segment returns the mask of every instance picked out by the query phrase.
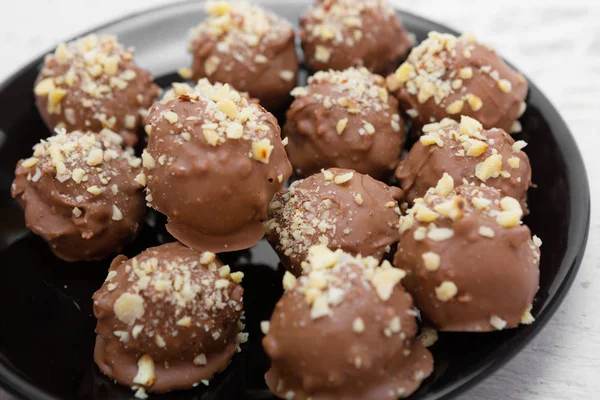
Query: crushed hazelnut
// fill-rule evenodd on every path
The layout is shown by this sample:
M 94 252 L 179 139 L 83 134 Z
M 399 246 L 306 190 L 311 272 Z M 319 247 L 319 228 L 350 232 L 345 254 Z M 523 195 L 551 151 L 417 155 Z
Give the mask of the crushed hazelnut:
M 437 253 L 431 252 L 426 252 L 422 254 L 422 258 L 426 269 L 429 271 L 435 271 L 439 269 L 440 265 L 441 262 L 440 257 Z
M 437 299 L 443 302 L 446 302 L 450 300 L 455 297 L 458 292 L 457 286 L 451 281 L 443 281 L 439 286 L 435 288 L 435 292 Z
M 148 387 L 153 385 L 155 381 L 155 365 L 153 360 L 150 355 L 145 354 L 138 361 L 138 370 L 136 375 L 133 380 L 133 383 L 141 385 Z

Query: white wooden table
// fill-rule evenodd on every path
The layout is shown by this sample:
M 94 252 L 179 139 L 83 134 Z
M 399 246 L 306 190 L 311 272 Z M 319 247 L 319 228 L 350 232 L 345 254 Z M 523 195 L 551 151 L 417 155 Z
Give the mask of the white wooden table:
M 592 190 L 592 202 L 600 193 L 600 161 L 596 153 L 600 143 L 600 1 L 563 0 L 505 0 L 497 2 L 470 0 L 465 1 L 397 0 L 396 4 L 401 8 L 460 30 L 475 32 L 478 38 L 491 43 L 539 86 L 558 108 L 575 135 L 585 159 Z M 592 224 L 587 252 L 580 272 L 569 294 L 552 320 L 532 343 L 502 369 L 460 398 L 469 400 L 494 399 L 560 400 L 600 398 L 600 231 L 599 208 L 592 206 Z M 3 0 L 0 4 L 0 81 L 31 59 L 60 41 L 115 18 L 156 5 L 166 4 L 174 0 L 23 0 L 13 1 Z M 11 398 L 0 389 L 0 400 Z

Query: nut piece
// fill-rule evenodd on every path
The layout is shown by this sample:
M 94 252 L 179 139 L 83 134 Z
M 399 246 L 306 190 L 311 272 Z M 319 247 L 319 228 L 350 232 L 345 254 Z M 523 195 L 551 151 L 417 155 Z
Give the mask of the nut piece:
M 506 321 L 495 315 L 490 318 L 490 323 L 494 328 L 498 330 L 502 330 L 506 327 L 507 323 Z
M 126 292 L 121 295 L 114 303 L 113 310 L 119 320 L 129 325 L 133 325 L 135 321 L 143 316 L 145 312 L 144 303 L 144 299 L 140 295 Z
M 260 325 L 261 331 L 264 335 L 267 335 L 269 333 L 270 329 L 270 321 L 266 320 L 267 321 L 261 321 Z
M 435 293 L 437 298 L 442 302 L 446 302 L 450 300 L 455 297 L 458 292 L 457 286 L 451 281 L 444 281 L 439 286 L 435 288 Z
M 422 258 L 426 269 L 429 271 L 435 271 L 439 269 L 441 261 L 440 262 L 440 257 L 437 253 L 431 252 L 426 252 L 422 254 Z
M 477 120 L 467 116 L 461 116 L 460 129 L 460 135 L 466 135 L 470 137 L 483 138 L 480 134 L 484 126 Z
M 141 357 L 138 361 L 138 371 L 136 375 L 133 380 L 134 384 L 142 385 L 148 387 L 153 385 L 155 381 L 155 367 L 153 359 L 147 354 Z
M 339 120 L 336 126 L 336 128 L 338 135 L 341 135 L 344 131 L 348 123 L 348 118 L 344 118 Z
M 309 250 L 307 259 L 313 270 L 322 270 L 330 268 L 334 266 L 339 260 L 339 254 L 330 250 L 330 249 L 323 245 L 318 245 L 316 246 L 312 246 Z
M 282 284 L 285 291 L 289 291 L 293 289 L 295 287 L 297 280 L 297 278 L 292 274 L 288 271 L 286 271 L 283 278 Z
M 358 317 L 354 319 L 353 324 L 353 331 L 357 333 L 361 333 L 364 332 L 365 326 L 363 320 L 360 318 Z
M 447 173 L 445 171 L 442 177 L 438 182 L 435 188 L 435 193 L 441 197 L 445 197 L 449 195 L 454 189 L 454 182 L 453 178 Z
M 344 174 L 336 176 L 334 179 L 334 183 L 340 185 L 341 185 L 350 181 L 353 177 L 353 172 L 349 172 Z
M 405 271 L 390 266 L 388 262 L 384 262 L 381 267 L 376 268 L 375 272 L 371 280 L 371 282 L 381 300 L 386 301 L 390 298 L 394 288 L 406 275 Z
M 253 159 L 261 162 L 265 164 L 269 163 L 270 156 L 274 148 L 269 139 L 263 139 L 252 143 L 252 149 Z
M 422 328 L 422 332 L 419 338 L 424 347 L 431 347 L 438 339 L 438 334 L 436 330 L 430 327 L 426 326 Z
M 462 100 L 457 100 L 453 102 L 446 108 L 446 112 L 449 114 L 459 114 L 462 110 L 464 106 L 464 101 Z
M 439 204 L 434 207 L 434 210 L 440 214 L 454 221 L 459 220 L 463 216 L 466 205 L 466 201 L 462 197 L 458 196 L 454 196 L 451 200 Z
M 482 162 L 477 164 L 476 167 L 475 176 L 479 179 L 484 182 L 491 178 L 497 178 L 500 174 L 502 170 L 502 155 L 498 154 L 495 154 L 490 156 Z

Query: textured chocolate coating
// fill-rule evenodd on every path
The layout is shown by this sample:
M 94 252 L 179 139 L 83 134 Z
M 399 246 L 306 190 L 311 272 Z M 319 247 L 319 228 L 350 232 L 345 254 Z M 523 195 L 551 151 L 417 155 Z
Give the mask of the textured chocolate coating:
M 287 113 L 287 120 L 283 129 L 285 137 L 289 140 L 288 153 L 293 166 L 300 176 L 308 176 L 328 167 L 349 168 L 380 179 L 389 176 L 399 161 L 405 138 L 404 124 L 398 113 L 397 101 L 387 92 L 383 77 L 372 74 L 364 68 L 357 69 L 353 68 L 343 71 L 319 72 L 310 78 L 308 87 L 297 87 L 292 93 L 296 98 Z
M 44 66 L 36 81 L 35 93 L 38 108 L 45 122 L 53 132 L 55 127 L 64 128 L 69 132 L 75 130 L 98 132 L 105 127 L 123 135 L 125 145 L 134 145 L 138 140 L 138 129 L 141 125 L 148 109 L 160 92 L 160 88 L 153 83 L 153 78 L 149 72 L 137 66 L 133 61 L 132 50 L 123 48 L 112 36 L 88 35 L 73 42 L 59 45 L 55 52 L 46 57 Z
M 541 241 L 536 236 L 532 240 L 529 228 L 521 223 L 522 210 L 515 198 L 503 197 L 498 190 L 490 187 L 470 185 L 462 186 L 453 191 L 452 180 L 447 174 L 436 188 L 432 188 L 424 198 L 416 201 L 414 206 L 401 220 L 402 237 L 395 256 L 394 265 L 408 272 L 402 283 L 413 296 L 416 304 L 422 312 L 439 330 L 483 332 L 517 327 L 519 323 L 529 324 L 534 321 L 530 312 L 533 300 L 539 286 L 539 266 Z
M 291 100 L 289 94 L 295 85 L 299 66 L 294 40 L 294 31 L 291 24 L 260 7 L 244 2 L 208 2 L 206 6 L 208 18 L 192 31 L 190 47 L 194 59 L 191 75 L 195 80 L 207 78 L 212 82 L 228 83 L 238 90 L 243 91 L 260 100 L 262 107 L 275 111 L 285 108 Z
M 401 58 L 405 56 L 413 44 L 402 25 L 395 11 L 386 0 L 316 0 L 314 5 L 302 16 L 300 22 L 301 28 L 300 35 L 306 63 L 310 69 L 314 71 L 334 69 L 341 70 L 356 66 L 363 66 L 376 73 L 387 74 L 393 71 Z
M 75 131 L 67 134 L 63 131 L 35 145 L 33 157 L 18 162 L 11 191 L 25 211 L 25 221 L 28 228 L 45 239 L 56 256 L 68 261 L 90 260 L 101 259 L 120 250 L 134 238 L 140 227 L 145 213 L 143 182 L 137 177 L 141 172 L 141 160 L 133 155 L 133 148 L 121 148 L 122 137 L 111 131 L 104 130 L 98 134 Z
M 225 85 L 212 85 L 206 80 L 201 80 L 193 93 L 189 93 L 153 106 L 148 117 L 149 144 L 142 157 L 147 178 L 147 199 L 151 206 L 168 217 L 167 230 L 180 241 L 193 248 L 218 252 L 245 249 L 257 243 L 264 234 L 261 221 L 267 218 L 267 204 L 292 173 L 280 136 L 280 129 L 274 116 L 256 104 L 250 104 L 247 99 Z
M 411 296 L 398 284 L 404 273 L 385 262 L 380 267 L 374 258 L 355 258 L 338 250 L 335 254 L 322 247 L 311 249 L 313 272 L 296 280 L 291 274 L 284 277 L 285 294 L 277 304 L 270 321 L 263 346 L 271 361 L 271 368 L 265 376 L 268 387 L 281 398 L 330 400 L 337 399 L 395 399 L 409 396 L 433 370 L 433 359 L 428 350 L 415 338 L 417 327 Z
M 373 256 L 379 261 L 399 239 L 398 224 L 400 210 L 396 201 L 401 198 L 402 192 L 397 188 L 388 186 L 366 175 L 343 169 L 330 169 L 293 183 L 288 190 L 276 194 L 269 206 L 269 220 L 264 222 L 267 238 L 278 254 L 284 266 L 294 274 L 298 276 L 304 272 L 302 266 L 307 257 L 309 248 L 314 245 L 323 244 L 334 250 L 341 249 L 354 255 Z M 351 177 L 347 182 L 340 182 Z
M 401 182 L 401 186 L 408 202 L 412 203 L 416 198 L 423 197 L 429 188 L 435 186 L 444 173 L 448 173 L 457 184 L 464 182 L 482 183 L 500 190 L 504 195 L 516 198 L 520 202 L 523 209 L 527 211 L 527 192 L 531 184 L 531 168 L 528 156 L 521 149 L 527 144 L 523 141 L 515 142 L 511 136 L 501 129 L 484 130 L 478 122 L 470 118 L 462 118 L 462 125 L 448 118 L 440 123 L 426 125 L 424 128 L 425 134 L 411 149 L 406 159 L 401 162 L 396 171 L 396 176 Z
M 240 350 L 239 344 L 247 341 L 247 334 L 239 332 L 243 326 L 238 322 L 243 314 L 242 296 L 244 291 L 239 283 L 244 274 L 230 272 L 213 253 L 199 253 L 178 243 L 171 243 L 149 249 L 131 259 L 119 255 L 112 263 L 105 283 L 93 296 L 94 314 L 98 320 L 96 329 L 97 337 L 94 355 L 95 361 L 104 374 L 124 385 L 159 392 L 190 388 L 204 381 L 208 381 L 218 372 L 224 370 L 235 353 Z M 151 370 L 142 364 L 151 364 Z
M 388 87 L 392 92 L 396 92 L 401 107 L 418 127 L 447 118 L 458 119 L 462 114 L 479 120 L 486 129 L 499 128 L 511 133 L 521 131 L 521 125 L 517 120 L 525 110 L 525 100 L 529 86 L 524 77 L 505 63 L 492 48 L 477 42 L 472 36 L 464 35 L 458 38 L 452 35 L 431 32 L 426 40 L 412 50 L 406 62 L 399 67 L 395 74 L 388 77 Z

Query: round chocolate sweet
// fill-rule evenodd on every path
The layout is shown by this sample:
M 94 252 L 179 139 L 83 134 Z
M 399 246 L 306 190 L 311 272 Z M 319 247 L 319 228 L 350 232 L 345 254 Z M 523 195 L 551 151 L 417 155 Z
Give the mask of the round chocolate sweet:
M 482 332 L 518 327 L 519 323 L 528 324 L 533 322 L 531 311 L 532 303 L 539 286 L 540 239 L 531 235 L 529 228 L 521 223 L 523 212 L 517 200 L 511 197 L 505 197 L 495 188 L 470 184 L 461 186 L 454 190 L 452 178 L 447 174 L 423 198 L 415 200 L 415 204 L 400 221 L 402 235 L 394 261 L 395 266 L 407 271 L 403 283 L 421 311 L 439 330 Z
M 287 158 L 275 117 L 228 86 L 220 84 L 212 85 L 206 80 L 201 80 L 192 93 L 185 93 L 174 99 L 157 103 L 151 108 L 148 118 L 149 144 L 142 156 L 144 168 L 147 178 L 147 199 L 150 205 L 168 217 L 167 229 L 178 240 L 193 248 L 218 252 L 245 249 L 257 243 L 264 234 L 261 220 L 266 219 L 268 203 L 291 174 L 291 166 Z
M 376 73 L 387 74 L 396 68 L 400 59 L 405 56 L 413 44 L 396 13 L 387 0 L 316 0 L 314 5 L 302 16 L 300 22 L 301 28 L 300 35 L 306 63 L 312 71 L 335 69 L 342 70 L 355 66 L 363 66 Z
M 229 266 L 224 266 L 214 253 L 207 252 L 199 253 L 178 243 L 171 243 L 148 249 L 130 260 L 120 255 L 112 262 L 105 282 L 93 296 L 94 314 L 98 320 L 96 331 L 97 335 L 94 356 L 95 362 L 104 374 L 122 384 L 138 390 L 137 394 L 143 396 L 145 391 L 162 392 L 190 388 L 202 383 L 206 384 L 217 373 L 225 369 L 235 354 L 241 350 L 239 344 L 247 341 L 247 334 L 241 332 L 244 325 L 240 323 L 243 313 L 243 288 L 239 284 L 243 276 L 242 272 L 231 272 Z
M 264 223 L 268 240 L 278 254 L 284 266 L 296 276 L 302 275 L 309 248 L 314 245 L 323 244 L 334 250 L 341 249 L 354 255 L 372 256 L 380 261 L 399 240 L 398 224 L 400 211 L 397 201 L 403 193 L 397 188 L 388 186 L 368 176 L 350 170 L 338 169 L 329 169 L 305 179 L 293 182 L 288 190 L 276 194 L 269 205 L 269 220 Z
M 144 183 L 140 159 L 134 156 L 133 149 L 121 147 L 122 137 L 104 128 L 100 133 L 74 131 L 66 134 L 63 130 L 34 146 L 33 156 L 18 162 L 11 191 L 25 211 L 25 221 L 28 228 L 45 239 L 56 256 L 67 261 L 73 261 L 101 259 L 120 250 L 134 238 L 141 225 L 145 212 L 143 189 Z
M 98 132 L 104 128 L 110 129 L 122 135 L 126 145 L 134 145 L 138 140 L 138 129 L 141 125 L 148 109 L 160 92 L 160 88 L 154 84 L 152 75 L 147 71 L 137 66 L 133 61 L 133 53 L 131 49 L 125 49 L 111 36 L 89 35 L 72 42 L 59 45 L 54 53 L 46 56 L 45 63 L 37 79 L 34 91 L 39 111 L 49 128 L 53 131 L 55 127 L 72 131 L 77 130 Z
M 293 166 L 300 176 L 308 176 L 328 167 L 349 168 L 376 178 L 384 178 L 392 173 L 400 158 L 405 138 L 404 124 L 398 113 L 397 101 L 387 92 L 383 77 L 372 74 L 364 68 L 351 68 L 344 71 L 319 72 L 310 78 L 308 87 L 297 87 L 292 93 L 296 98 L 287 113 L 287 119 L 283 129 L 285 137 L 289 140 L 288 153 Z
M 251 96 L 260 100 L 262 107 L 275 111 L 285 108 L 291 100 L 289 94 L 296 82 L 299 65 L 294 41 L 295 37 L 293 28 L 290 23 L 262 8 L 245 2 L 210 2 L 206 4 L 207 19 L 191 32 L 190 50 L 193 54 L 193 66 L 191 70 L 183 69 L 183 77 L 196 79 L 207 78 L 212 82 L 228 83 L 238 90 L 248 92 Z
M 462 116 L 460 124 L 451 119 L 445 119 L 440 122 L 423 126 L 424 133 L 411 149 L 396 171 L 396 176 L 400 181 L 407 201 L 412 204 L 415 199 L 424 196 L 428 189 L 435 186 L 444 173 L 448 173 L 458 185 L 464 182 L 482 183 L 500 190 L 503 195 L 517 198 L 523 209 L 527 211 L 527 192 L 531 184 L 531 168 L 528 156 L 521 150 L 528 144 L 523 141 L 516 141 L 502 129 L 484 129 L 479 122 L 471 118 Z
M 412 50 L 406 62 L 399 67 L 396 72 L 387 78 L 389 91 L 395 92 L 402 108 L 418 128 L 426 124 L 439 121 L 445 118 L 457 119 L 462 115 L 470 116 L 480 121 L 486 129 L 499 128 L 511 133 L 520 132 L 521 126 L 517 119 L 524 113 L 528 84 L 524 77 L 505 63 L 491 47 L 478 43 L 472 35 L 464 35 L 457 38 L 453 35 L 430 32 L 428 38 Z
M 322 245 L 311 248 L 311 273 L 297 279 L 287 271 L 282 282 L 286 292 L 277 304 L 269 322 L 263 322 L 261 326 L 266 334 L 262 344 L 271 361 L 271 368 L 265 376 L 268 387 L 280 398 L 303 400 L 312 398 L 325 400 L 394 399 L 406 397 L 413 393 L 432 372 L 433 362 L 431 354 L 416 337 L 417 325 L 411 297 L 399 283 L 405 273 L 386 261 L 380 266 L 375 258 L 353 257 L 339 250 L 334 253 Z

